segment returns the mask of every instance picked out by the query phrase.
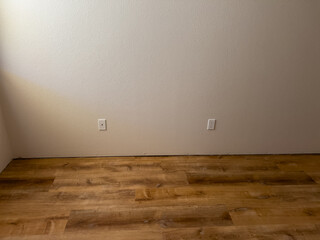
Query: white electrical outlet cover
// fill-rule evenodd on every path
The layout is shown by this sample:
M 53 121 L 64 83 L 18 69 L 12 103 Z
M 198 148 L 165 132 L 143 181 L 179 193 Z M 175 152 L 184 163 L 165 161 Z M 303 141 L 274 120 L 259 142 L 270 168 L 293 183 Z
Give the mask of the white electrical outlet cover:
M 107 130 L 106 129 L 106 119 L 98 119 L 98 130 L 103 131 Z
M 216 120 L 214 119 L 208 119 L 207 128 L 207 130 L 214 130 L 215 128 Z

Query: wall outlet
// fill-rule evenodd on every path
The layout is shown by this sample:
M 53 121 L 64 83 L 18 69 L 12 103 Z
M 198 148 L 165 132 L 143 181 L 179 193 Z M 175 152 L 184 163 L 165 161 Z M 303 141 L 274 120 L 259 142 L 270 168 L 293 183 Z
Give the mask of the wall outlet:
M 216 119 L 208 119 L 207 128 L 207 130 L 214 130 L 215 128 L 216 123 Z
M 105 131 L 106 129 L 106 119 L 98 119 L 98 130 L 101 131 Z

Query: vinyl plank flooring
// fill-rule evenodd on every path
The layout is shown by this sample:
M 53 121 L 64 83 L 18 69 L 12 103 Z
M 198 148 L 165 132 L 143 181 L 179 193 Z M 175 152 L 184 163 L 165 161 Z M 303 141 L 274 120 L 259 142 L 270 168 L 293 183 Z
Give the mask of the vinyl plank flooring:
M 184 156 L 68 158 L 24 159 L 13 160 L 0 175 L 0 240 L 57 240 L 107 239 L 118 240 L 164 240 L 183 239 L 187 240 L 208 239 L 222 240 L 226 239 L 267 240 L 275 239 L 280 240 L 311 240 L 320 239 L 320 155 L 246 155 L 206 156 Z

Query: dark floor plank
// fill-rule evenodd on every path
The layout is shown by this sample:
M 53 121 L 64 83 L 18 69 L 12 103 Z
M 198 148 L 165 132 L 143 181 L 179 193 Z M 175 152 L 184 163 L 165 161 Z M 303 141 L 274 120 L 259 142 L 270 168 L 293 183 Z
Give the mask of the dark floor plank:
M 36 191 L 48 191 L 52 184 L 53 184 L 54 178 L 47 178 L 19 179 L 15 179 L 11 178 L 13 179 L 0 179 L 0 193 L 6 191 L 10 192 L 15 191 Z
M 309 176 L 303 172 L 243 172 L 239 172 L 231 174 L 227 173 L 211 173 L 207 171 L 205 172 L 187 173 L 188 181 L 191 184 L 228 184 L 251 183 L 259 183 L 269 185 L 290 185 L 297 184 L 295 185 L 310 184 L 315 184 L 314 180 Z

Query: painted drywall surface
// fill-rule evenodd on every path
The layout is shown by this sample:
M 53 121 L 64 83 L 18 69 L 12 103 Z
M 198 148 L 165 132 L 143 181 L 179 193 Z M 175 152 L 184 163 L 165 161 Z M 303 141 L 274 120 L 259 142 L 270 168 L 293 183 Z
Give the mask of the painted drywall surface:
M 2 112 L 1 105 L 0 108 L 0 172 L 4 169 L 11 160 L 12 158 L 12 153 L 11 148 L 8 137 L 6 129 Z
M 160 154 L 282 153 L 320 152 L 320 108 L 319 31 L 320 9 L 318 0 L 103 0 L 54 1 L 44 0 L 2 0 L 0 4 L 0 37 L 1 94 L 10 137 L 16 157 Z M 102 132 L 97 131 L 97 118 L 107 118 L 108 131 Z M 206 131 L 207 118 L 217 118 L 216 131 Z

